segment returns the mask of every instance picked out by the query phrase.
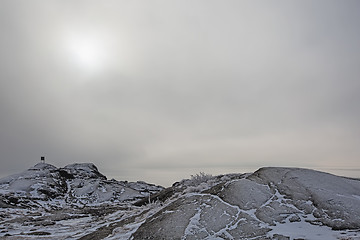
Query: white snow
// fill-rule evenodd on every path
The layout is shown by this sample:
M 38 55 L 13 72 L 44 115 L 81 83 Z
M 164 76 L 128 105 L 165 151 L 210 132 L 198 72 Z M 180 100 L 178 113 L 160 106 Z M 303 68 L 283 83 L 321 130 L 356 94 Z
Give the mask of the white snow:
M 146 221 L 144 219 L 142 222 L 129 224 L 124 227 L 120 228 L 116 228 L 114 229 L 112 234 L 104 239 L 107 240 L 126 240 L 130 239 L 132 234 Z
M 360 200 L 360 195 L 352 195 L 353 197 L 359 200 Z
M 287 219 L 286 223 L 277 223 L 268 234 L 268 236 L 272 237 L 276 234 L 285 236 L 290 237 L 290 239 L 298 239 L 321 240 L 336 240 L 341 238 L 346 239 L 345 237 L 350 235 L 350 237 L 358 236 L 355 234 L 350 234 L 346 231 L 333 231 L 330 227 L 319 225 L 314 225 L 307 222 L 302 217 L 300 222 L 289 222 Z
M 274 238 L 278 235 L 287 236 L 291 239 L 301 238 L 314 240 L 325 239 L 360 239 L 360 229 L 351 230 L 345 227 L 359 226 L 360 181 L 336 176 L 311 170 L 283 168 L 265 168 L 252 175 L 231 174 L 219 177 L 206 177 L 196 185 L 190 180 L 183 180 L 178 185 L 178 190 L 164 202 L 158 202 L 139 207 L 132 205 L 138 198 L 149 197 L 150 192 L 156 193 L 163 188 L 142 182 L 129 183 L 112 180 L 108 181 L 93 164 L 74 164 L 66 166 L 62 170 L 74 175 L 74 179 L 61 178 L 56 167 L 48 164 L 38 164 L 24 172 L 0 179 L 0 200 L 8 198 L 17 198 L 27 209 L 11 208 L 1 208 L 0 217 L 0 239 L 9 233 L 15 239 L 76 239 L 97 231 L 101 231 L 101 227 L 113 226 L 111 234 L 104 239 L 120 239 L 125 240 L 142 231 L 152 237 L 161 239 L 164 233 L 172 234 L 171 230 L 175 228 L 181 229 L 174 238 L 181 239 L 261 239 L 267 237 Z M 346 230 L 338 231 L 332 230 L 332 224 L 341 224 Z M 60 193 L 58 197 L 50 198 L 46 195 L 46 191 Z M 48 236 L 27 235 L 33 232 L 49 232 Z
M 187 239 L 185 238 L 189 235 L 193 235 L 197 233 L 203 229 L 201 226 L 199 221 L 200 221 L 201 208 L 197 208 L 196 210 L 197 210 L 196 214 L 192 217 L 191 217 L 188 225 L 185 230 L 184 237 L 181 239 Z

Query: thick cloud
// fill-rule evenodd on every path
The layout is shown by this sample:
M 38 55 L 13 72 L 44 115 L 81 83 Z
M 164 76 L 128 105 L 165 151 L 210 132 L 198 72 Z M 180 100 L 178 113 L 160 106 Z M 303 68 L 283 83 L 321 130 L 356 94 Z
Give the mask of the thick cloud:
M 41 155 L 46 155 L 49 161 L 58 166 L 74 162 L 94 162 L 105 174 L 122 179 L 136 180 L 140 179 L 166 184 L 199 171 L 218 173 L 225 171 L 244 171 L 266 165 L 277 166 L 282 165 L 319 168 L 359 168 L 360 118 L 360 97 L 359 66 L 360 58 L 359 1 L 353 1 L 213 1 L 105 1 L 46 1 L 5 0 L 0 3 L 0 109 L 1 113 L 0 132 L 1 176 L 22 170 L 36 163 Z M 66 45 L 66 40 L 74 34 L 87 39 L 96 38 L 99 42 L 101 54 L 89 65 L 78 63 Z M 74 47 L 83 48 L 81 41 Z

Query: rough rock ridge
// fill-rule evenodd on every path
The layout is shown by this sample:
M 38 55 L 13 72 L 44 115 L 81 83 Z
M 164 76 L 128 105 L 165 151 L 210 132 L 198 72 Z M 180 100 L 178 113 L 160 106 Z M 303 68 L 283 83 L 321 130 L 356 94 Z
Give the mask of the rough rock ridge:
M 334 239 L 350 240 L 360 239 L 360 180 L 343 177 L 308 169 L 266 167 L 252 173 L 213 176 L 201 173 L 191 178 L 180 181 L 165 189 L 161 187 L 141 182 L 132 183 L 106 179 L 93 164 L 72 164 L 60 169 L 47 164 L 39 164 L 26 171 L 0 180 L 0 238 L 11 239 L 48 239 L 133 239 L 212 239 L 309 239 L 313 240 Z

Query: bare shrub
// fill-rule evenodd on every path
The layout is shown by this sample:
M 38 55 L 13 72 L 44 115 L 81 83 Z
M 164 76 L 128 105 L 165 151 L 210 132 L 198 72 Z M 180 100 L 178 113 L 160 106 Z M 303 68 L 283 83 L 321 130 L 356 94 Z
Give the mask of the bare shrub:
M 194 186 L 200 185 L 201 183 L 205 183 L 209 180 L 213 178 L 214 177 L 210 174 L 207 174 L 203 172 L 201 172 L 194 175 L 191 175 L 191 185 Z

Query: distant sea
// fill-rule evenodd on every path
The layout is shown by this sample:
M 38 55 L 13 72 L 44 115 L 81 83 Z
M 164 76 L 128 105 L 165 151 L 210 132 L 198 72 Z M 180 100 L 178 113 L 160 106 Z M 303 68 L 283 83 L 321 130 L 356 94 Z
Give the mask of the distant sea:
M 117 180 L 122 180 L 135 181 L 139 180 L 144 181 L 149 183 L 153 183 L 167 187 L 171 186 L 174 183 L 183 179 L 191 178 L 191 176 L 201 172 L 208 174 L 212 174 L 214 176 L 222 174 L 235 173 L 251 173 L 259 169 L 261 167 L 195 167 L 191 168 L 183 167 L 176 168 L 176 167 L 166 167 L 162 168 L 126 169 L 122 174 L 114 172 L 104 173 L 109 179 L 113 178 Z M 307 167 L 305 166 L 300 168 L 305 168 L 312 169 L 329 173 L 340 176 L 355 178 L 360 178 L 360 168 L 323 168 Z
M 360 168 L 314 168 L 314 170 L 316 170 L 331 173 L 335 175 L 348 177 L 355 178 L 359 178 L 360 180 Z

